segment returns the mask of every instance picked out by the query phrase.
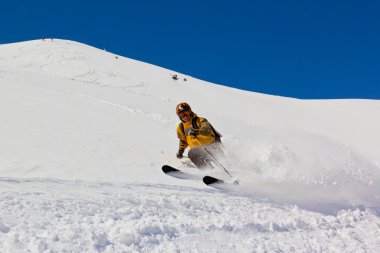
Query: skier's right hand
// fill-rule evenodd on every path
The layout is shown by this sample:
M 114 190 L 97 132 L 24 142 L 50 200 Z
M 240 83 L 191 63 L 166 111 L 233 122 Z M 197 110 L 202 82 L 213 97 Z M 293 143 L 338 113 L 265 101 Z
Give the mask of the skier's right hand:
M 183 152 L 179 151 L 178 151 L 176 155 L 176 156 L 178 159 L 182 159 L 183 157 Z

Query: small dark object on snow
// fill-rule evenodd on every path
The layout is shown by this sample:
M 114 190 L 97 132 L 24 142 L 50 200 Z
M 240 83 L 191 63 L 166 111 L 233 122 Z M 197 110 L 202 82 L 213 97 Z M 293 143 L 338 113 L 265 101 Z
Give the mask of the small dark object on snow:
M 172 79 L 174 80 L 178 80 L 179 79 L 177 75 L 175 74 L 176 75 L 172 75 Z

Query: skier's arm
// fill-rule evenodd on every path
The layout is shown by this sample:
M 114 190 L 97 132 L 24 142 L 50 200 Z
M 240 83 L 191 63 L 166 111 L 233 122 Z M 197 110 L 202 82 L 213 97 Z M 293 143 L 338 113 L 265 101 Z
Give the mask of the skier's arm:
M 208 119 L 200 118 L 199 117 L 199 122 L 197 122 L 199 126 L 199 129 L 196 129 L 197 133 L 205 136 L 214 136 L 214 134 L 212 130 L 211 124 L 206 120 Z
M 177 131 L 177 136 L 179 140 L 179 149 L 178 151 L 182 153 L 183 153 L 188 146 L 188 144 L 186 140 L 186 138 L 181 132 L 180 128 L 178 126 Z

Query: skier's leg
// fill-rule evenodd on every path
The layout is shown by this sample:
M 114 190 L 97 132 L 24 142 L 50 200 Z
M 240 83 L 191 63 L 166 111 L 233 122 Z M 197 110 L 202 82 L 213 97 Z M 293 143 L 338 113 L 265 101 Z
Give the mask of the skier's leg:
M 221 142 L 214 142 L 204 147 L 208 150 L 207 155 L 212 158 L 212 160 L 224 157 L 225 154 L 224 153 L 223 148 Z
M 214 142 L 205 146 L 204 147 L 204 152 L 206 156 L 206 161 L 207 159 L 211 167 L 217 166 L 217 167 L 221 166 L 219 165 L 224 162 L 225 158 L 225 154 L 221 142 Z
M 212 162 L 212 165 L 214 165 L 223 169 L 228 175 L 232 177 L 232 176 L 228 171 L 223 164 L 224 163 L 225 155 L 221 142 L 215 142 L 210 144 L 205 147 L 205 149 Z
M 193 163 L 200 169 L 203 169 L 210 166 L 209 159 L 202 148 L 193 148 L 188 152 L 188 156 Z

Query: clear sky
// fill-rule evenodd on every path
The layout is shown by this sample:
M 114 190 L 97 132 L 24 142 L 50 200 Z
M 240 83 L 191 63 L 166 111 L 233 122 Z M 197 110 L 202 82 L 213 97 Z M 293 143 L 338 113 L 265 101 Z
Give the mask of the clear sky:
M 380 1 L 376 0 L 339 1 L 335 0 L 297 1 L 245 0 L 211 0 L 159 0 L 123 0 L 118 1 L 76 0 L 55 1 L 37 0 L 30 1 L 14 0 L 0 0 L 0 43 L 16 42 L 47 37 L 61 38 L 82 42 L 100 48 L 105 48 L 111 52 L 167 68 L 208 81 L 248 90 L 270 94 L 302 98 L 363 98 L 380 99 Z

